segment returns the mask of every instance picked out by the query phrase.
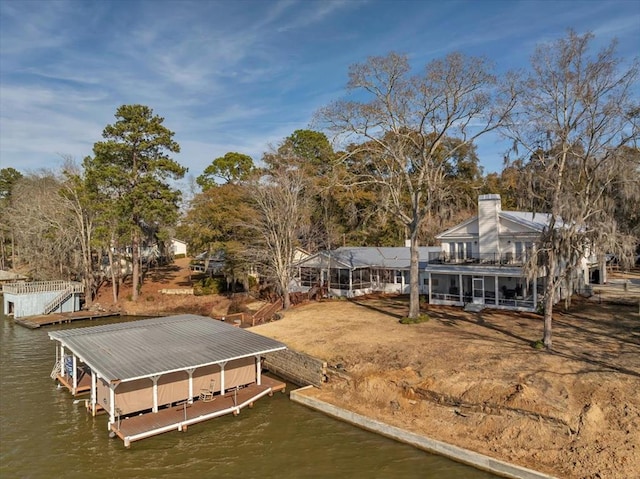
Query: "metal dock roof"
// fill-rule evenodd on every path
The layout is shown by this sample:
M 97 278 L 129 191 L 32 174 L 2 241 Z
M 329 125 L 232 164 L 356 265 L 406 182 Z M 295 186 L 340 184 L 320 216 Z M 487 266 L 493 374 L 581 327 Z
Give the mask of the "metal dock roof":
M 187 314 L 99 326 L 50 332 L 48 337 L 60 342 L 106 381 L 125 381 L 223 362 L 234 359 L 253 356 L 287 348 L 284 344 L 274 340 L 208 317 Z

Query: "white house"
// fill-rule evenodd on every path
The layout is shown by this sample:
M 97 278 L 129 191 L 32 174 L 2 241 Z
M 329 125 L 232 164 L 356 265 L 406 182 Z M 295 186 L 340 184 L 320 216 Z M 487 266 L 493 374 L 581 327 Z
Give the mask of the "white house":
M 174 257 L 178 255 L 182 255 L 186 256 L 187 254 L 187 242 L 174 238 L 172 238 L 171 243 L 171 250 Z
M 478 214 L 437 236 L 441 243 L 441 253 L 438 260 L 430 262 L 427 268 L 429 287 L 429 303 L 460 306 L 470 303 L 504 309 L 535 311 L 542 298 L 544 287 L 543 271 L 535 281 L 527 281 L 523 267 L 525 262 L 535 250 L 536 241 L 549 220 L 549 214 L 515 211 L 502 211 L 500 194 L 479 195 L 478 202 Z M 581 276 L 583 283 L 588 281 L 588 264 L 585 259 L 582 265 L 583 269 Z

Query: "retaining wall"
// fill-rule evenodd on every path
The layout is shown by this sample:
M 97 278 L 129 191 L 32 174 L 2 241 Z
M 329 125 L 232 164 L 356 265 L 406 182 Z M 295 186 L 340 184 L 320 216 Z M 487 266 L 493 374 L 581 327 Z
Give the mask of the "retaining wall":
M 286 350 L 278 351 L 265 355 L 264 367 L 274 374 L 283 378 L 297 385 L 302 386 L 312 385 L 319 387 L 326 381 L 327 367 L 327 363 L 311 356 L 292 350 L 288 349 Z

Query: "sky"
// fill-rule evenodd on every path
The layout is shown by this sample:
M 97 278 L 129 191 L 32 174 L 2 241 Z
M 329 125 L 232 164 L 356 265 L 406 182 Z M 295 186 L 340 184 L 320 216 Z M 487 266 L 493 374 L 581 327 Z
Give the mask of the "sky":
M 24 173 L 60 168 L 67 157 L 79 162 L 91 153 L 94 142 L 101 141 L 104 127 L 115 122 L 115 111 L 122 104 L 144 104 L 165 119 L 164 125 L 173 131 L 182 151 L 172 156 L 196 178 L 214 159 L 232 151 L 248 154 L 258 163 L 263 154 L 298 129 L 310 128 L 316 110 L 344 96 L 349 66 L 393 51 L 406 54 L 417 73 L 429 62 L 455 51 L 490 59 L 498 72 L 526 68 L 536 45 L 563 37 L 570 27 L 580 34 L 590 31 L 596 35 L 594 46 L 598 48 L 617 38 L 619 56 L 629 60 L 640 53 L 640 0 L 540 1 L 324 0 L 147 0 L 0 0 L 0 168 L 12 167 Z M 485 172 L 501 171 L 506 144 L 494 134 L 478 140 L 476 149 Z

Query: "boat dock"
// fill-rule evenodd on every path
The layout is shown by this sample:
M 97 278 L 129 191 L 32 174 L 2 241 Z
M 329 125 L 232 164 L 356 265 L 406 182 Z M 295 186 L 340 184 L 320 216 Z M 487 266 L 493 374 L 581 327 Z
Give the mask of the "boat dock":
M 62 313 L 53 313 L 44 315 L 28 316 L 14 319 L 15 323 L 30 329 L 36 329 L 42 326 L 57 324 L 68 323 L 79 320 L 90 320 L 109 317 L 120 316 L 120 312 L 103 312 L 81 311 L 76 312 Z
M 212 401 L 205 401 L 197 400 L 190 404 L 184 400 L 181 404 L 164 408 L 155 413 L 147 413 L 116 420 L 110 427 L 113 434 L 123 440 L 125 447 L 130 447 L 132 442 L 156 435 L 175 430 L 185 432 L 190 425 L 228 414 L 238 415 L 243 408 L 252 406 L 255 401 L 266 395 L 272 396 L 274 392 L 285 391 L 286 384 L 270 377 L 262 376 L 260 386 L 254 383 L 245 387 L 228 391 L 223 395 L 216 395 Z

